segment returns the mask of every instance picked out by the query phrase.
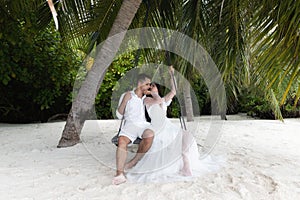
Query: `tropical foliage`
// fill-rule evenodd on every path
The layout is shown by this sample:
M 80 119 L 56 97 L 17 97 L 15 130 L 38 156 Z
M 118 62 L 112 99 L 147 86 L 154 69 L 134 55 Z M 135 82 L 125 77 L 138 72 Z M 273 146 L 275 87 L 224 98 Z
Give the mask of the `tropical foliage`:
M 132 23 L 132 28 L 141 27 L 144 16 L 149 10 L 149 19 L 146 26 L 158 26 L 177 30 L 191 37 L 203 45 L 210 54 L 221 71 L 226 87 L 229 110 L 235 104 L 242 89 L 259 87 L 264 92 L 264 97 L 270 104 L 273 111 L 277 117 L 281 117 L 280 109 L 285 103 L 289 95 L 294 97 L 294 106 L 298 102 L 300 94 L 299 70 L 300 22 L 300 4 L 299 0 L 286 1 L 274 0 L 252 1 L 241 1 L 235 0 L 231 1 L 219 0 L 206 1 L 200 0 L 187 0 L 183 1 L 173 0 L 168 1 L 162 0 L 149 1 L 145 0 Z M 102 6 L 101 15 L 95 15 L 89 19 L 97 22 L 92 31 L 91 21 L 73 20 L 67 24 L 61 24 L 62 30 L 66 27 L 76 27 L 76 32 L 64 31 L 69 38 L 81 38 L 95 36 L 95 33 L 99 34 L 98 41 L 102 41 L 107 36 L 106 32 L 109 26 L 105 27 L 104 21 L 108 24 L 112 24 L 115 16 L 118 11 L 119 1 L 100 1 L 93 1 L 107 6 Z M 189 64 L 177 57 L 172 61 L 178 69 L 188 77 L 194 70 Z M 86 8 L 71 15 L 80 19 L 88 13 L 95 13 Z M 74 10 L 81 2 L 83 8 L 87 7 L 89 3 L 80 1 L 76 4 L 67 7 Z M 108 7 L 112 9 L 104 11 Z
M 113 115 L 111 107 L 112 96 L 113 90 L 116 85 L 116 84 L 121 78 L 127 72 L 131 69 L 137 67 L 135 62 L 136 60 L 136 55 L 132 52 L 128 52 L 124 54 L 123 54 L 116 58 L 109 68 L 108 69 L 106 73 L 98 94 L 95 101 L 95 106 L 98 120 L 99 119 L 112 119 Z M 143 58 L 139 58 L 140 62 Z
M 209 52 L 222 74 L 227 94 L 228 110 L 233 111 L 237 109 L 237 102 L 242 101 L 241 96 L 244 91 L 248 91 L 254 99 L 259 92 L 259 98 L 263 99 L 264 104 L 268 104 L 268 109 L 273 109 L 273 115 L 280 119 L 286 107 L 290 110 L 298 105 L 300 93 L 299 51 L 300 43 L 300 0 L 283 1 L 279 0 L 242 1 L 234 0 L 230 1 L 220 0 L 186 0 L 182 1 L 176 0 L 144 0 L 131 24 L 131 28 L 147 26 L 163 27 L 180 31 L 197 41 Z M 119 0 L 95 0 L 91 1 L 71 0 L 53 1 L 58 12 L 59 30 L 63 37 L 63 41 L 73 48 L 80 49 L 87 53 L 96 45 L 106 39 L 123 1 Z M 1 13 L 6 13 L 12 18 L 27 9 L 31 10 L 31 13 L 38 13 L 37 27 L 46 27 L 52 19 L 48 4 L 43 1 L 29 1 L 21 0 L 13 1 L 1 0 Z M 193 80 L 194 69 L 185 61 L 172 54 L 172 62 L 178 71 L 182 72 L 188 79 Z M 153 59 L 153 49 L 142 52 L 147 59 Z M 25 28 L 32 27 L 28 20 L 24 18 Z M 164 59 L 165 52 L 161 52 L 159 58 Z M 7 81 L 9 76 L 3 76 L 3 80 Z M 145 24 L 145 16 L 149 16 Z
M 72 89 L 72 85 L 76 74 L 78 64 L 81 62 L 80 57 L 75 54 L 66 44 L 62 43 L 60 35 L 54 28 L 52 23 L 41 31 L 36 23 L 37 19 L 34 6 L 24 5 L 26 7 L 18 7 L 10 1 L 5 9 L 1 6 L 0 45 L 1 43 L 0 54 L 0 95 L 0 121 L 9 122 L 22 122 L 45 121 L 53 115 L 59 113 L 66 113 L 70 104 L 67 99 L 68 95 Z

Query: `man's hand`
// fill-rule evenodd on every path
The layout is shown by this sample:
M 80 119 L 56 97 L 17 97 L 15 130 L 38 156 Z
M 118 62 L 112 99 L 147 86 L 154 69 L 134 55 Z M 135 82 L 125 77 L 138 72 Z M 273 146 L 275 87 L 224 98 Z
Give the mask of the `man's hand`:
M 130 92 L 126 92 L 126 94 L 125 94 L 119 107 L 118 108 L 118 112 L 122 115 L 124 115 L 126 104 L 127 106 L 127 102 L 131 99 L 131 94 Z
M 122 104 L 124 101 L 126 105 L 127 103 L 131 98 L 131 93 L 130 92 L 126 92 L 126 93 L 123 99 Z
M 147 95 L 151 95 L 151 91 L 150 90 L 146 90 L 144 94 Z

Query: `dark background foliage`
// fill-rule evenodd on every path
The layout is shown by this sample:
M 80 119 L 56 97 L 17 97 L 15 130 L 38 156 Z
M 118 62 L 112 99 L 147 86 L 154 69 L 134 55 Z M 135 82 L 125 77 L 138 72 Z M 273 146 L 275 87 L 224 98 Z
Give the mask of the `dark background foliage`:
M 17 123 L 34 122 L 38 121 L 45 122 L 50 117 L 55 114 L 62 113 L 67 113 L 70 107 L 70 103 L 67 98 L 72 88 L 75 73 L 78 65 L 81 61 L 80 57 L 62 41 L 59 33 L 55 31 L 52 24 L 47 27 L 43 30 L 39 30 L 35 27 L 33 22 L 36 21 L 35 15 L 29 12 L 20 13 L 17 19 L 12 19 L 4 13 L 1 14 L 0 45 L 0 75 L 0 121 L 5 122 Z

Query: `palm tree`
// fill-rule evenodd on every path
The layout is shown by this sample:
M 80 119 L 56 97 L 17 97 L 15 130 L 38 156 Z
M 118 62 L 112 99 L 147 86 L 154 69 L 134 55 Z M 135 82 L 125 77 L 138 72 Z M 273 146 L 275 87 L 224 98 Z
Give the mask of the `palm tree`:
M 58 145 L 58 147 L 64 147 L 71 146 L 77 144 L 80 140 L 79 135 L 83 126 L 85 120 L 93 106 L 95 99 L 103 79 L 103 75 L 111 63 L 121 43 L 123 38 L 133 19 L 142 1 L 140 0 L 124 0 L 108 34 L 108 38 L 104 43 L 101 48 L 97 53 L 93 66 L 89 72 L 80 89 L 72 105 L 72 107 L 67 119 L 67 122 L 63 131 L 63 133 Z M 123 33 L 118 37 L 112 37 L 118 33 Z

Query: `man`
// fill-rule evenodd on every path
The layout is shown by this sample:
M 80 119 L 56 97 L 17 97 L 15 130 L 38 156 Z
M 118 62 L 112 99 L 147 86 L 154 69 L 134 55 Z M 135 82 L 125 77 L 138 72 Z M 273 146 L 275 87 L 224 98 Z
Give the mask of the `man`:
M 137 137 L 142 138 L 137 153 L 133 159 L 127 164 L 128 169 L 129 168 L 136 164 L 149 149 L 151 146 L 153 141 L 154 133 L 153 131 L 147 128 L 149 125 L 145 118 L 145 108 L 143 102 L 146 93 L 150 88 L 151 79 L 145 74 L 138 75 L 137 86 L 134 90 L 125 93 L 120 97 L 119 106 L 116 112 L 118 118 L 120 119 L 124 116 L 124 124 L 119 134 L 118 143 L 118 147 L 116 153 L 116 168 L 117 166 L 116 175 L 112 180 L 112 184 L 117 185 L 126 182 L 126 178 L 124 174 L 125 163 L 127 156 L 127 145 L 133 142 Z

